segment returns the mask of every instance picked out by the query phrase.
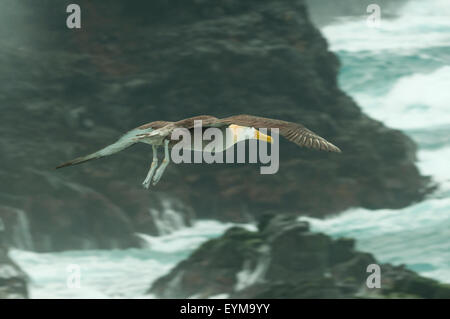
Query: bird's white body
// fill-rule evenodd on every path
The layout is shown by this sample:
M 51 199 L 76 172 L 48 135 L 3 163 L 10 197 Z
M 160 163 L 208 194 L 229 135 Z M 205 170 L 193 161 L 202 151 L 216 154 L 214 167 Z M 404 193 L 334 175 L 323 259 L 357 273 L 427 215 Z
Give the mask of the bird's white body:
M 178 142 L 180 147 L 191 151 L 210 152 L 221 152 L 231 147 L 237 143 L 245 140 L 258 139 L 266 141 L 270 141 L 270 137 L 261 133 L 253 127 L 243 127 L 235 125 L 230 125 L 229 127 L 217 128 L 212 127 L 205 130 L 195 129 L 188 132 L 191 134 L 180 134 L 182 138 Z

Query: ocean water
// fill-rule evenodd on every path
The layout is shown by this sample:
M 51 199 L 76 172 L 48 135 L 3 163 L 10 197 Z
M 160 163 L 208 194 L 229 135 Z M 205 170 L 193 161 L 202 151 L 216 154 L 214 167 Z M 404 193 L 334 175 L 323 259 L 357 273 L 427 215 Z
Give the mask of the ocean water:
M 381 20 L 381 28 L 369 28 L 362 19 L 347 19 L 323 28 L 322 32 L 329 42 L 331 50 L 338 54 L 343 64 L 339 78 L 340 87 L 353 97 L 367 114 L 391 127 L 402 130 L 418 144 L 418 165 L 421 172 L 432 177 L 440 188 L 426 200 L 403 209 L 371 211 L 359 208 L 352 209 L 339 216 L 322 220 L 301 218 L 310 221 L 314 230 L 321 231 L 336 237 L 356 237 L 358 249 L 373 253 L 380 261 L 406 265 L 410 268 L 426 276 L 450 283 L 450 0 L 412 0 L 402 8 L 401 16 L 393 20 Z
M 321 30 L 330 43 L 330 49 L 340 56 L 342 64 L 339 80 L 341 88 L 353 97 L 366 113 L 392 127 L 400 129 L 413 138 L 419 146 L 418 165 L 422 173 L 431 176 L 439 185 L 439 189 L 426 200 L 402 209 L 371 211 L 359 208 L 352 209 L 338 216 L 322 220 L 306 218 L 315 230 L 324 232 L 334 237 L 356 237 L 358 249 L 372 253 L 382 262 L 404 264 L 423 275 L 450 283 L 450 50 L 450 2 L 446 0 L 410 1 L 403 9 L 400 16 L 393 20 L 382 20 L 380 28 L 374 29 L 367 27 L 365 20 L 360 18 L 344 19 L 337 24 L 326 26 Z M 70 251 L 59 253 L 37 253 L 20 250 L 11 250 L 10 255 L 28 274 L 31 280 L 30 288 L 31 298 L 137 298 L 152 297 L 144 293 L 155 279 L 166 273 L 180 261 L 184 259 L 205 240 L 219 236 L 232 225 L 213 221 L 198 221 L 193 227 L 182 229 L 161 237 L 141 236 L 147 245 L 144 249 Z M 81 288 L 68 288 L 67 283 L 69 265 L 79 265 L 81 274 Z M 253 225 L 243 225 L 249 229 L 254 229 Z
M 237 224 L 204 220 L 195 222 L 193 227 L 177 230 L 170 234 L 156 237 L 140 234 L 146 244 L 142 249 L 69 251 L 54 253 L 37 253 L 28 251 L 13 249 L 9 252 L 10 256 L 25 270 L 31 280 L 29 285 L 31 298 L 150 298 L 154 296 L 145 294 L 154 280 L 167 273 L 180 261 L 187 258 L 200 244 L 209 239 L 220 236 L 227 229 Z M 80 276 L 80 283 L 79 288 L 72 288 L 70 278 L 73 273 L 73 266 L 78 268 Z M 247 224 L 239 224 L 244 228 L 254 231 L 257 227 Z

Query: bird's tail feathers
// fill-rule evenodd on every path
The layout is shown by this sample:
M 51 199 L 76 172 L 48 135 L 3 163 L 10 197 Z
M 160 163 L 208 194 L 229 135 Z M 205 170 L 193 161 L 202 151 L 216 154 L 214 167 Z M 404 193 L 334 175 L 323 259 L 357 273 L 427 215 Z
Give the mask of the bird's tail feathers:
M 57 166 L 56 169 L 79 164 L 95 159 L 111 155 L 118 152 L 131 146 L 138 142 L 134 138 L 138 134 L 138 130 L 132 130 L 124 135 L 118 140 L 115 143 L 111 144 L 96 152 L 85 156 L 76 158 L 70 161 L 64 163 Z
M 93 153 L 91 154 L 83 157 L 79 157 L 69 161 L 56 166 L 56 169 L 79 164 L 95 159 L 100 157 L 102 156 L 97 156 L 96 157 L 97 153 Z

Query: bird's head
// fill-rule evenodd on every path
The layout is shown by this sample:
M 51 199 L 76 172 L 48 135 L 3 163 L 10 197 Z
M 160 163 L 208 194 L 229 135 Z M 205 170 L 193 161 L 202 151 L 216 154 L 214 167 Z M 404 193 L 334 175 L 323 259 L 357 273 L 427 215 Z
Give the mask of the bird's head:
M 232 140 L 233 138 L 233 143 L 237 143 L 241 141 L 254 139 L 262 141 L 269 143 L 272 143 L 272 137 L 265 134 L 264 134 L 255 128 L 253 127 L 240 126 L 238 125 L 233 124 L 228 127 L 228 129 L 231 134 Z

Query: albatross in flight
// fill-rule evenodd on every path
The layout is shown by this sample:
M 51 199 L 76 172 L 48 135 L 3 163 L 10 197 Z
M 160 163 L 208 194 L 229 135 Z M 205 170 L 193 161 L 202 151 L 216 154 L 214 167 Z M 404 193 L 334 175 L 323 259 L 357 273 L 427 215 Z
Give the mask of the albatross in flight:
M 219 152 L 224 150 L 243 140 L 254 139 L 271 142 L 271 137 L 260 132 L 257 128 L 278 129 L 280 134 L 288 140 L 300 146 L 321 150 L 335 152 L 342 152 L 339 148 L 318 135 L 307 129 L 303 125 L 285 121 L 248 115 L 238 115 L 220 119 L 212 116 L 204 115 L 194 117 L 185 119 L 175 122 L 161 121 L 154 121 L 136 128 L 126 133 L 115 142 L 94 153 L 71 160 L 56 167 L 57 169 L 64 167 L 83 163 L 95 159 L 111 155 L 127 148 L 139 142 L 141 142 L 152 145 L 153 155 L 153 160 L 147 175 L 143 183 L 144 188 L 148 188 L 151 184 L 156 185 L 161 177 L 170 160 L 169 148 L 180 141 L 171 139 L 172 132 L 177 129 L 188 129 L 191 133 L 194 129 L 196 121 L 201 121 L 201 125 L 206 128 L 213 127 L 220 129 L 224 133 L 231 133 L 233 138 L 229 141 L 224 142 L 224 146 L 217 148 L 213 151 Z M 164 159 L 157 170 L 158 162 L 157 151 L 160 146 L 164 147 L 165 155 Z M 201 144 L 202 149 L 197 151 L 206 151 L 204 148 L 205 144 Z M 193 147 L 190 147 L 191 150 L 198 150 Z

